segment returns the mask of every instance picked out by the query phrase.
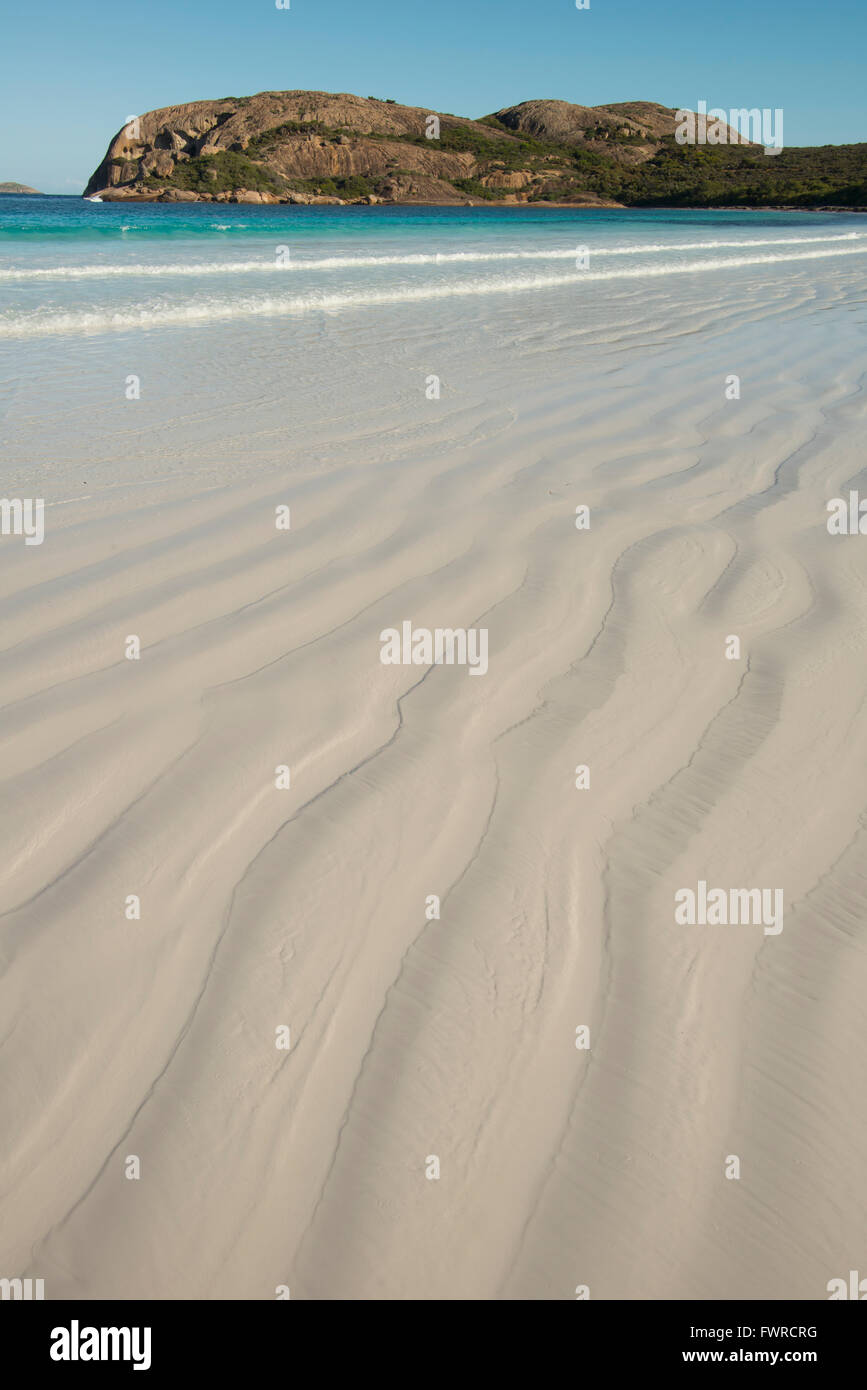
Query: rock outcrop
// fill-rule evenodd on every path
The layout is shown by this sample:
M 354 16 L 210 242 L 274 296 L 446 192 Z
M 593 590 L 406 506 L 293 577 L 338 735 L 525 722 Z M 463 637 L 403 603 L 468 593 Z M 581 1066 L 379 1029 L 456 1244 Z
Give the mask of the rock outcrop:
M 293 91 L 262 93 L 253 97 L 194 102 L 149 112 L 125 125 L 113 139 L 84 193 L 175 201 L 180 194 L 219 201 L 334 201 L 455 202 L 478 201 L 493 195 L 508 201 L 528 201 L 555 187 L 568 200 L 603 203 L 612 201 L 584 185 L 574 169 L 572 147 L 578 145 L 623 163 L 639 163 L 655 154 L 662 137 L 674 133 L 674 111 L 649 103 L 590 108 L 559 101 L 534 101 L 502 110 L 479 121 L 349 94 Z
M 89 181 L 85 194 L 162 197 L 178 184 L 206 199 L 233 192 L 239 196 L 257 192 L 288 201 L 324 196 L 338 197 L 344 184 L 348 202 L 366 200 L 371 196 L 402 201 L 463 201 L 465 196 L 453 181 L 472 177 L 477 164 L 473 151 L 442 147 L 464 135 L 465 142 L 514 144 L 508 132 L 466 119 L 440 115 L 440 139 L 426 139 L 429 117 L 435 113 L 370 98 L 314 92 L 265 92 L 255 97 L 191 103 L 149 112 L 122 128 L 110 143 L 106 155 Z M 352 180 L 368 182 L 371 188 L 353 187 Z M 335 189 L 317 193 L 317 187 L 334 183 Z
M 114 137 L 84 193 L 110 199 L 267 203 L 541 203 L 583 206 L 864 206 L 867 199 L 867 145 L 778 151 L 773 159 L 729 127 L 720 125 L 724 137 L 704 141 L 703 117 L 694 119 L 699 147 L 677 143 L 677 110 L 644 100 L 590 107 L 558 100 L 530 100 L 475 120 L 370 97 L 305 91 L 287 91 L 188 103 L 152 111 L 130 120 Z

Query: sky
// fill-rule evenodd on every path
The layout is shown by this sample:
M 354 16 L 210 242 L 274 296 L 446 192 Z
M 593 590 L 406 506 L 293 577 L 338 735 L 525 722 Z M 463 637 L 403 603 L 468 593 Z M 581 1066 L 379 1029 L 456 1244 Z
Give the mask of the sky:
M 0 182 L 14 179 L 46 192 L 78 194 L 104 154 L 109 141 L 132 114 L 193 100 L 248 95 L 265 90 L 308 89 L 371 95 L 429 109 L 476 117 L 532 98 L 558 98 L 586 105 L 649 99 L 672 107 L 783 108 L 786 146 L 867 142 L 864 54 L 867 49 L 867 0 L 718 0 L 699 5 L 678 0 L 590 0 L 589 9 L 576 9 L 575 0 L 290 0 L 290 9 L 278 9 L 275 0 L 76 0 L 0 0 L 0 31 L 5 49 L 0 87 Z

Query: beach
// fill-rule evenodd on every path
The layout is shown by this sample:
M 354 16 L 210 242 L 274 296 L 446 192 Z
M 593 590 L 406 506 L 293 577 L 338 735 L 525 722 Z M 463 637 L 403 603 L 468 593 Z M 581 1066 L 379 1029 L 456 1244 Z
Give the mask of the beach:
M 862 769 L 867 748 L 867 539 L 828 532 L 828 502 L 867 488 L 864 452 L 867 222 L 851 214 L 460 208 L 91 207 L 72 199 L 0 199 L 0 413 L 5 497 L 44 500 L 44 540 L 0 536 L 1 833 L 0 1264 L 62 1298 L 316 1300 L 825 1299 L 828 1281 L 863 1266 L 867 841 Z M 698 884 L 782 892 L 783 926 L 676 922 L 675 893 Z M 459 662 L 383 662 L 383 632 L 486 631 L 486 671 Z

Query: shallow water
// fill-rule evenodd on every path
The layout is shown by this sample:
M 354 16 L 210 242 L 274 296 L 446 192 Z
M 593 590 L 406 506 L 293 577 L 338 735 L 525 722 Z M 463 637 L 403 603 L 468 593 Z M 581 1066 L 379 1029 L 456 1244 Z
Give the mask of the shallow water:
M 170 476 L 211 483 L 270 468 L 324 467 L 361 435 L 371 459 L 430 428 L 434 408 L 442 419 L 499 398 L 506 408 L 518 389 L 562 375 L 585 380 L 614 366 L 609 359 L 699 333 L 706 337 L 735 326 L 850 303 L 863 293 L 867 221 L 854 215 L 778 212 L 573 210 L 530 208 L 258 207 L 223 205 L 88 204 L 75 197 L 0 197 L 0 437 L 9 485 L 59 501 Z M 140 399 L 128 399 L 130 377 L 137 377 Z
M 45 1279 L 49 1297 L 268 1298 L 287 1280 L 294 1298 L 572 1298 L 579 1281 L 597 1298 L 824 1298 L 828 1279 L 857 1266 L 865 1217 L 862 1173 L 865 962 L 865 551 L 860 537 L 829 537 L 826 500 L 864 485 L 865 221 L 840 215 L 457 209 L 131 207 L 5 198 L 0 253 L 3 493 L 46 500 L 44 545 L 0 544 L 1 969 L 11 1026 L 4 1034 L 3 1269 Z M 785 931 L 677 927 L 673 893 L 701 882 L 780 887 Z M 381 631 L 405 622 L 489 631 L 490 673 L 382 665 Z M 144 1182 L 123 1181 L 125 1154 L 142 1157 Z M 725 1181 L 723 1160 L 743 1157 L 743 1182 Z M 429 1153 L 443 1158 L 443 1183 L 425 1181 Z M 292 1050 L 274 1049 L 275 1025 L 292 1025 Z M 141 922 L 123 917 L 128 894 L 141 895 Z M 576 789 L 576 765 L 592 768 L 592 790 Z M 590 1051 L 575 1049 L 576 1024 L 590 1027 Z M 275 527 L 276 509 L 291 505 L 291 531 Z M 575 529 L 576 505 L 591 509 L 590 530 Z
M 0 280 L 9 299 L 0 316 L 0 336 L 8 338 L 101 332 L 259 318 L 270 320 L 318 312 L 336 314 L 469 297 L 540 296 L 546 310 L 553 292 L 560 311 L 583 313 L 599 292 L 587 291 L 587 285 L 630 283 L 682 274 L 698 277 L 816 261 L 841 266 L 867 252 L 867 226 L 850 216 L 795 213 L 579 211 L 523 208 L 315 208 L 88 204 L 69 198 L 23 199 L 0 199 Z

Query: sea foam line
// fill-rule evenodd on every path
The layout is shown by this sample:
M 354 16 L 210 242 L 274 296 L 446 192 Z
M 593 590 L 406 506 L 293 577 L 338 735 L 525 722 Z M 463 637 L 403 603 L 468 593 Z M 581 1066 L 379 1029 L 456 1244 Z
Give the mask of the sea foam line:
M 206 300 L 174 306 L 149 306 L 113 312 L 102 311 L 17 315 L 0 318 L 0 338 L 32 337 L 69 333 L 94 333 L 245 318 L 273 317 L 452 298 L 536 291 L 602 281 L 658 278 L 672 275 L 731 270 L 760 265 L 785 264 L 837 257 L 867 254 L 867 246 L 781 256 L 775 255 L 723 259 L 594 272 L 586 271 L 566 275 L 441 282 L 391 290 L 312 294 L 302 297 L 220 300 Z
M 305 260 L 255 260 L 221 262 L 84 265 L 38 268 L 0 267 L 0 280 L 71 280 L 87 278 L 205 276 L 254 273 L 308 272 L 312 271 L 401 266 L 416 266 L 525 261 L 566 260 L 575 259 L 577 247 L 525 251 L 418 253 L 371 256 L 336 256 Z M 864 239 L 867 234 L 850 232 L 827 236 L 674 243 L 651 243 L 628 246 L 589 248 L 591 256 L 618 256 L 726 249 L 749 249 L 757 247 L 826 244 Z

